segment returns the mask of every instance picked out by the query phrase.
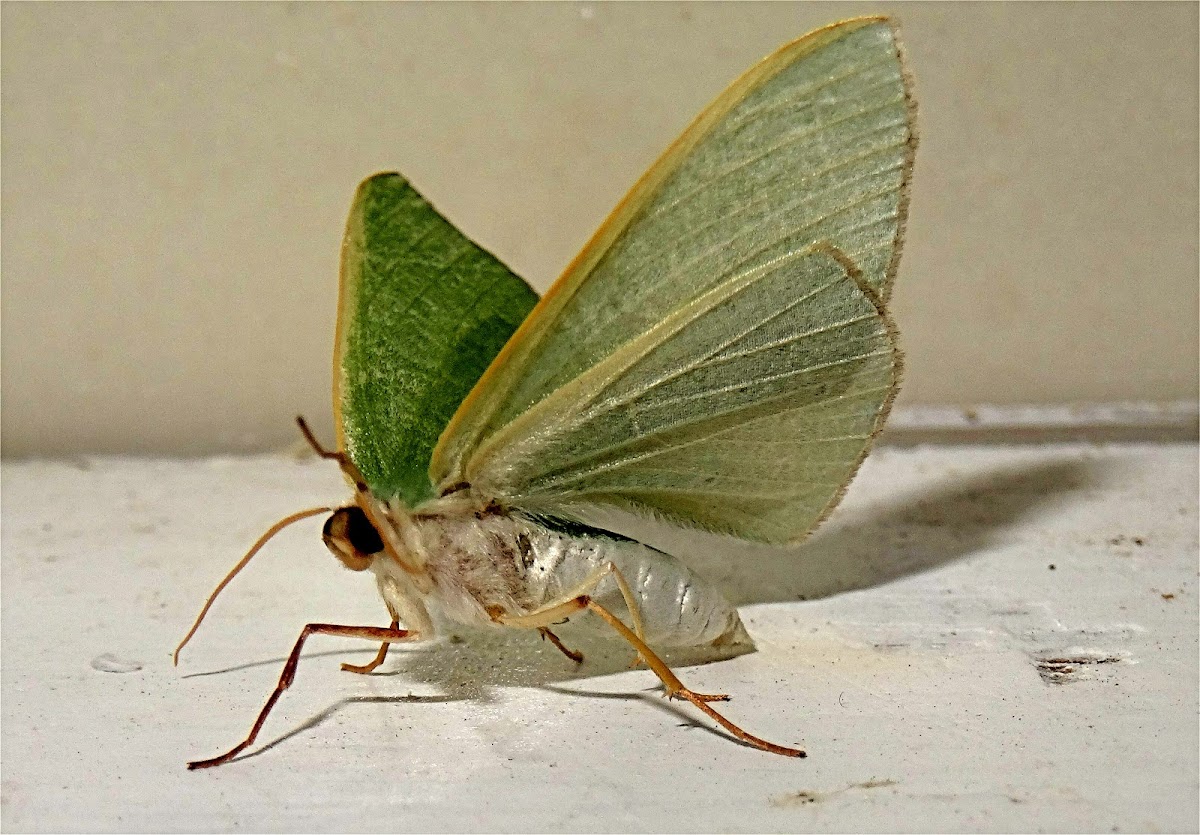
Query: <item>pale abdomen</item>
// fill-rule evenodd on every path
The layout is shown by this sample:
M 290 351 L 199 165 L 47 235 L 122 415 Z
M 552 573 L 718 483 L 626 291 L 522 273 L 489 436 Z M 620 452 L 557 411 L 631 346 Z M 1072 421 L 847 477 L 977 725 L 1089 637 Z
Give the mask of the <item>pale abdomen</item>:
M 524 614 L 576 594 L 585 593 L 630 624 L 620 591 L 612 575 L 606 573 L 593 589 L 584 584 L 611 561 L 629 584 L 639 609 L 649 645 L 684 647 L 749 642 L 736 610 L 717 589 L 673 557 L 642 544 L 587 527 L 553 521 L 547 523 L 517 515 L 493 514 L 481 519 L 442 519 L 428 533 L 430 564 L 447 615 L 465 621 L 477 608 L 461 596 L 471 597 L 481 610 L 496 605 L 513 614 Z M 577 617 L 572 622 L 587 623 L 593 618 Z

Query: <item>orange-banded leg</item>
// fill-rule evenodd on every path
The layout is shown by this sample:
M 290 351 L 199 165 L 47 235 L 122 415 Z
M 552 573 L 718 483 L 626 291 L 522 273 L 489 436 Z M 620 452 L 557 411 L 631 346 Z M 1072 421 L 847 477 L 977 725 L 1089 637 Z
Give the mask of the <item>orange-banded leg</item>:
M 748 733 L 716 711 L 707 703 L 713 701 L 725 701 L 730 698 L 725 695 L 713 696 L 696 693 L 686 688 L 665 663 L 631 630 L 613 614 L 592 600 L 587 600 L 584 605 L 602 618 L 637 649 L 648 665 L 662 681 L 668 697 L 686 699 L 736 737 L 749 744 L 768 752 L 785 756 L 802 758 L 807 756 L 806 751 L 775 744 Z
M 188 769 L 208 768 L 228 762 L 253 743 L 279 697 L 293 682 L 303 646 L 309 636 L 315 634 L 327 634 L 348 637 L 357 637 L 385 642 L 381 653 L 386 652 L 387 644 L 416 638 L 418 634 L 410 630 L 399 629 L 393 624 L 390 628 L 312 623 L 305 626 L 288 658 L 277 686 L 260 712 L 246 739 L 222 755 L 211 759 L 188 762 Z
M 687 700 L 736 737 L 749 744 L 768 752 L 791 757 L 806 757 L 806 751 L 775 744 L 748 733 L 730 721 L 710 706 L 709 702 L 730 700 L 726 694 L 713 695 L 697 693 L 686 688 L 665 662 L 643 641 L 640 617 L 628 585 L 614 565 L 610 563 L 590 576 L 578 589 L 592 590 L 606 572 L 613 573 L 635 622 L 636 631 L 632 630 L 619 619 L 584 592 L 552 601 L 534 612 L 520 616 L 497 615 L 496 620 L 505 625 L 530 628 L 542 628 L 576 612 L 588 609 L 601 617 L 636 649 L 639 655 L 662 681 L 667 697 Z

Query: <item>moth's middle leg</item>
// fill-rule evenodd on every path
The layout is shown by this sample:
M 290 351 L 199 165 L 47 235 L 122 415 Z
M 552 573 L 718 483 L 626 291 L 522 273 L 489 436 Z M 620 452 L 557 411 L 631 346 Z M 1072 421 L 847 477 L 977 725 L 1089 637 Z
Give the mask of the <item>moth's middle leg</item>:
M 386 658 L 391 642 L 383 641 L 374 659 L 365 665 L 357 665 L 346 662 L 341 664 L 341 670 L 364 675 L 372 672 L 382 664 Z M 399 618 L 391 603 L 384 600 L 391 617 L 390 629 L 398 632 Z
M 551 643 L 565 655 L 577 664 L 581 664 L 584 658 L 581 652 L 570 649 L 562 643 L 561 639 L 547 627 L 538 627 L 538 631 L 542 635 L 543 639 L 549 639 Z
M 391 642 L 383 641 L 374 659 L 364 665 L 357 665 L 346 662 L 341 663 L 341 670 L 361 674 L 370 674 L 384 662 Z M 398 631 L 399 621 L 393 617 L 389 628 L 394 631 Z

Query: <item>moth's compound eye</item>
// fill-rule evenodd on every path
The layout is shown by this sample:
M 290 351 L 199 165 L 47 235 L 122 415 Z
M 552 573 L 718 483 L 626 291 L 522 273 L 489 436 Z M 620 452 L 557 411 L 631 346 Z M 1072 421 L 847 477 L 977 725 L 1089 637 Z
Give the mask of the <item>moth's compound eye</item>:
M 362 509 L 355 504 L 337 510 L 326 521 L 323 531 L 323 539 L 330 551 L 350 569 L 356 571 L 364 570 L 370 566 L 374 555 L 382 551 L 384 547 L 382 540 Z
M 342 510 L 347 514 L 348 520 L 347 534 L 352 545 L 360 552 L 366 554 L 376 554 L 384 550 L 384 545 L 379 534 L 372 524 L 364 511 L 358 505 L 353 505 Z

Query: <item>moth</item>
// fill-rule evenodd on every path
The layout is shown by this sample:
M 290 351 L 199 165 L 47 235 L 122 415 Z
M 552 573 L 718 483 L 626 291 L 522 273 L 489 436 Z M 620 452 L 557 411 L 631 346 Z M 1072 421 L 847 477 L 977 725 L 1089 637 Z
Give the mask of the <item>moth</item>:
M 302 647 L 311 634 L 350 636 L 380 642 L 373 662 L 343 669 L 366 674 L 381 665 L 391 644 L 433 638 L 436 612 L 451 622 L 539 631 L 574 661 L 582 661 L 550 628 L 573 615 L 618 633 L 659 678 L 668 696 L 686 700 L 743 742 L 779 755 L 805 754 L 747 733 L 712 706 L 728 696 L 696 693 L 686 687 L 652 648 L 737 644 L 748 639 L 736 608 L 687 564 L 688 554 L 668 554 L 630 538 L 620 521 L 643 518 L 757 542 L 787 545 L 803 538 L 835 507 L 880 429 L 899 385 L 901 360 L 887 303 L 900 255 L 916 141 L 914 99 L 895 25 L 886 17 L 863 17 L 829 25 L 782 47 L 739 78 L 707 107 L 641 178 L 544 297 L 453 227 L 399 173 L 373 175 L 357 189 L 343 242 L 333 385 L 337 448 L 326 450 L 300 420 L 301 429 L 316 452 L 337 464 L 354 490 L 346 506 L 302 510 L 271 527 L 213 592 L 174 658 L 194 633 L 218 594 L 276 531 L 302 518 L 325 513 L 324 543 L 348 569 L 373 573 L 391 625 L 307 624 L 247 738 L 221 756 L 188 764 L 197 769 L 227 762 L 251 745 L 280 695 L 293 681 Z

